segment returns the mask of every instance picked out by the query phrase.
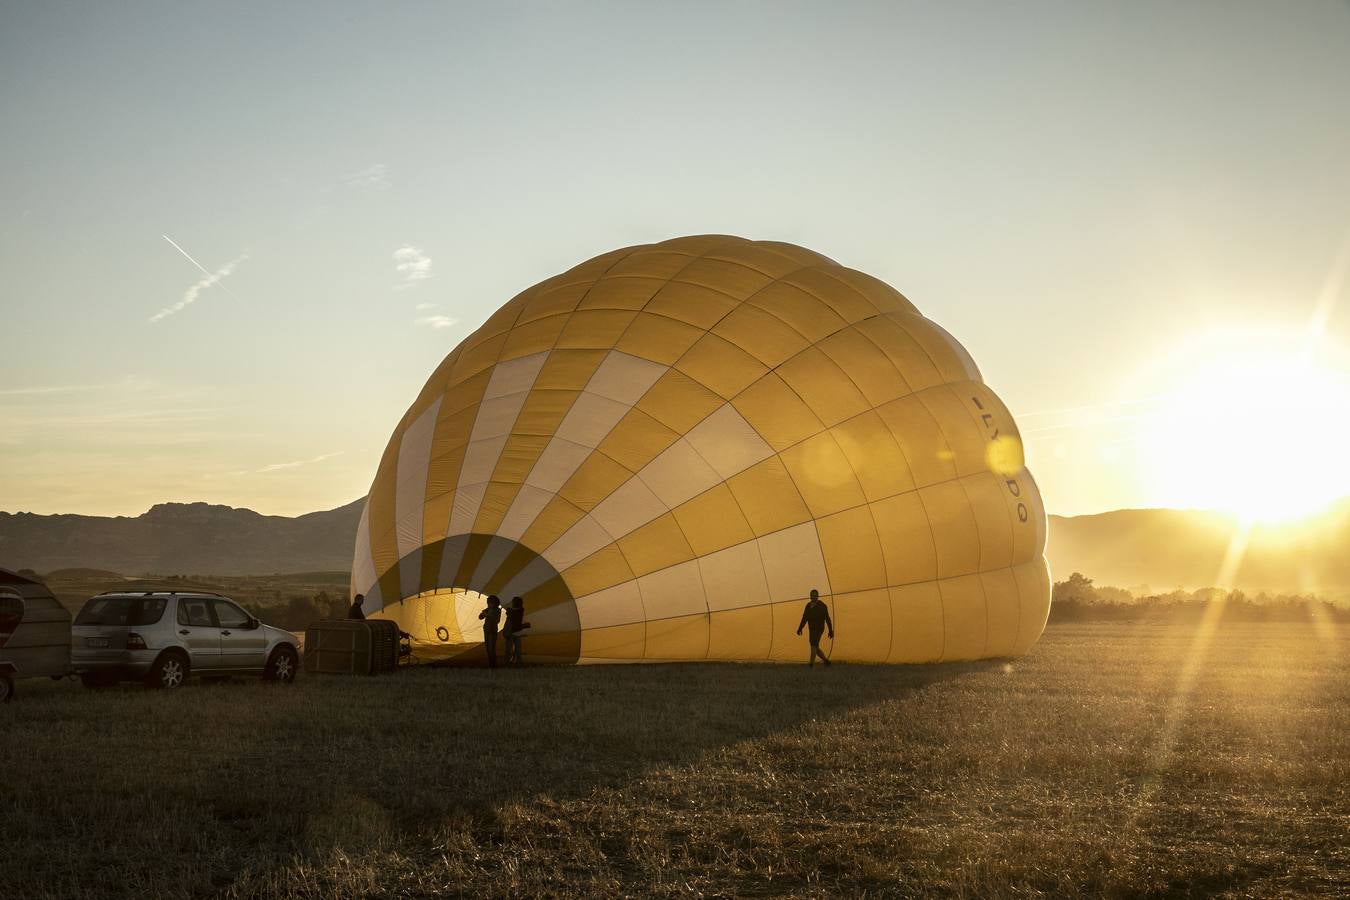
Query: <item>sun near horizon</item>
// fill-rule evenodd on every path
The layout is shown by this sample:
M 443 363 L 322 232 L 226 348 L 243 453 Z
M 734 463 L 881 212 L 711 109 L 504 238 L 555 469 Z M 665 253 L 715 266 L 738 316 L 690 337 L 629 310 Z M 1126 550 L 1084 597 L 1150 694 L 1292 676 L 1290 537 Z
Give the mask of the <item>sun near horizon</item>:
M 1233 513 L 1248 524 L 1299 525 L 1350 494 L 1350 416 L 1350 373 L 1343 367 L 1344 352 L 1338 348 L 1268 331 L 1230 329 L 1191 336 L 1171 355 L 1149 362 L 1151 370 L 1140 378 L 1152 389 L 1153 397 L 1140 416 L 1137 438 L 1138 462 L 1148 493 L 1166 507 L 1208 509 Z

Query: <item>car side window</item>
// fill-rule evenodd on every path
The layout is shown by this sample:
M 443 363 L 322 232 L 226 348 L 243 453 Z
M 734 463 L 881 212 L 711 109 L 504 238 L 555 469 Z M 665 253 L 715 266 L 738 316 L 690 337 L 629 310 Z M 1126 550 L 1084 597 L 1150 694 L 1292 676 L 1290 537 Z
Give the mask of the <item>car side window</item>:
M 179 624 L 186 625 L 210 627 L 214 625 L 207 599 L 180 599 L 177 614 Z
M 223 628 L 242 628 L 247 624 L 251 617 L 236 605 L 228 601 L 218 599 L 213 601 L 219 626 Z

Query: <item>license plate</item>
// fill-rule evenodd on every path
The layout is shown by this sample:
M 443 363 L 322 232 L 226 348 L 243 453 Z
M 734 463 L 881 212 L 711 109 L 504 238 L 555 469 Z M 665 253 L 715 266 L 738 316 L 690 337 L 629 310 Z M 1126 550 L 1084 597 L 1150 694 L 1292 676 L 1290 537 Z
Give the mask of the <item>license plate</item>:
M 109 643 L 109 639 L 105 637 L 100 637 L 96 638 L 86 638 L 86 645 L 90 647 L 98 647 L 100 648 L 107 647 Z

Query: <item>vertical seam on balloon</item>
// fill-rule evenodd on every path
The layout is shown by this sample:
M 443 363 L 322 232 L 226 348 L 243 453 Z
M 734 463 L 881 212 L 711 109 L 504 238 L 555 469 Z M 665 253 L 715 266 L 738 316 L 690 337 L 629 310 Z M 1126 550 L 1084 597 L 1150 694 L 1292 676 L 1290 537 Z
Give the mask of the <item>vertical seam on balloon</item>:
M 367 499 L 368 507 L 375 495 L 374 486 L 380 482 L 380 473 L 384 466 L 384 460 L 392 454 L 394 483 L 390 490 L 396 494 L 397 486 L 397 459 L 402 446 L 403 432 L 401 427 L 387 445 Z M 375 561 L 376 547 L 383 539 L 386 532 L 377 532 L 371 527 L 371 548 L 373 565 L 378 574 L 376 580 L 376 584 L 387 575 L 390 569 L 379 572 L 379 563 Z M 396 496 L 393 500 L 388 532 L 393 534 L 395 558 L 391 568 L 397 571 L 398 561 L 398 554 L 396 528 Z M 388 601 L 381 595 L 382 606 Z M 368 520 L 368 526 L 373 515 Z
M 577 305 L 568 315 L 568 320 L 564 323 L 563 328 L 559 330 L 558 336 L 554 338 L 553 347 L 551 351 L 557 349 L 557 344 L 561 337 L 561 334 L 565 331 L 567 326 L 570 322 L 572 317 L 581 303 L 585 302 L 585 299 L 590 296 L 596 285 L 598 285 L 613 269 L 617 265 L 635 253 L 640 249 L 646 249 L 656 245 L 640 245 L 631 249 L 630 252 L 617 259 L 612 263 L 598 276 L 595 279 L 587 290 L 579 300 Z M 634 313 L 633 319 L 626 325 L 614 342 L 607 350 L 605 357 L 602 357 L 600 364 L 597 365 L 596 371 L 603 365 L 604 359 L 608 358 L 608 354 L 615 352 L 622 352 L 620 351 L 616 351 L 617 346 L 622 340 L 624 336 L 632 326 L 633 322 L 637 321 L 637 314 L 641 312 L 651 300 L 653 298 L 649 298 L 642 308 L 637 310 L 631 310 Z M 667 284 L 681 273 L 689 268 L 688 267 L 706 256 L 708 252 L 712 252 L 713 250 L 732 242 L 724 241 L 714 247 L 692 258 L 687 262 L 669 279 L 667 279 Z M 582 393 L 585 393 L 585 385 L 573 400 L 572 406 L 569 406 L 568 413 L 571 409 L 576 403 L 576 402 L 580 397 Z M 605 457 L 626 469 L 628 468 L 607 455 Z M 637 403 L 641 401 L 641 397 L 628 407 L 631 409 L 636 407 Z M 528 480 L 529 472 L 527 472 L 525 478 L 522 479 L 521 483 L 522 485 Z M 597 442 L 597 447 L 592 449 L 592 453 L 599 453 Z M 653 297 L 657 294 L 659 294 L 661 289 L 664 289 L 664 284 L 663 287 L 656 292 Z M 592 372 L 591 377 L 593 380 L 595 372 Z M 644 653 L 645 651 L 645 634 L 644 636 Z M 667 365 L 667 371 L 672 367 Z M 589 516 L 589 510 L 584 512 Z M 540 555 L 542 556 L 544 551 L 540 551 Z M 629 310 L 625 309 L 621 311 L 628 312 Z M 590 379 L 587 380 L 587 386 L 590 382 Z M 650 385 L 647 391 L 650 391 L 651 387 Z M 601 497 L 601 501 L 606 498 Z M 647 393 L 645 390 L 643 396 Z M 530 470 L 533 471 L 533 465 Z M 607 307 L 603 309 L 611 309 Z M 576 468 L 580 469 L 580 465 Z M 545 552 L 548 548 L 544 548 Z M 565 412 L 564 417 L 567 416 Z M 536 457 L 536 463 L 538 461 Z M 575 469 L 573 473 L 575 475 Z M 556 540 L 552 543 L 556 543 Z M 654 381 L 652 387 L 655 383 Z
M 776 245 L 781 242 L 759 241 L 746 241 L 763 252 L 771 253 L 799 268 L 803 266 L 802 261 L 778 249 Z M 814 254 L 823 260 L 827 260 L 831 264 L 838 264 L 820 254 Z M 820 265 L 820 262 L 813 262 L 809 265 Z
M 729 487 L 727 492 L 730 496 L 732 501 L 736 506 L 738 511 L 749 528 L 752 536 L 749 540 L 756 542 L 756 550 L 757 554 L 760 558 L 761 568 L 765 565 L 760 551 L 758 547 L 758 539 L 755 535 L 753 526 L 750 526 L 750 521 L 734 492 Z M 707 619 L 709 626 L 709 632 L 708 649 L 704 651 L 706 660 L 710 651 L 711 637 L 711 616 L 712 612 L 707 594 L 706 586 L 704 586 L 704 594 L 705 606 L 707 609 Z M 671 514 L 676 526 L 680 531 L 685 540 L 689 545 L 692 551 L 692 541 L 690 541 L 688 535 L 680 524 L 678 517 L 674 516 L 674 508 L 667 506 L 667 512 Z M 689 444 L 692 452 L 720 478 L 721 474 L 712 466 L 692 444 Z M 764 441 L 765 445 L 769 447 L 771 456 L 776 457 L 777 455 L 772 448 L 764 438 L 752 424 L 745 420 L 747 425 L 761 441 Z M 705 420 L 718 412 L 723 408 L 730 405 L 734 411 L 735 407 L 730 400 L 726 400 L 721 405 L 717 407 L 704 418 Z M 681 502 L 677 507 L 681 506 L 715 489 L 718 485 L 714 485 L 698 494 Z M 769 597 L 770 604 L 773 604 L 773 598 L 769 596 L 767 578 L 767 572 L 763 571 L 760 573 L 765 580 L 765 595 Z M 756 463 L 741 470 L 742 473 L 750 468 L 761 463 L 770 458 L 768 455 L 763 459 Z M 684 439 L 687 435 L 697 424 L 686 430 L 684 435 L 680 435 L 676 440 Z M 717 484 L 726 486 L 731 478 L 722 478 Z M 771 655 L 772 649 L 772 638 L 770 641 L 770 654 L 765 656 L 766 660 Z M 722 549 L 728 549 L 738 545 L 734 544 Z M 700 557 L 696 552 L 694 559 L 697 561 Z M 635 473 L 635 477 L 641 479 L 640 473 Z M 793 490 L 796 491 L 798 490 L 793 482 Z M 789 483 L 792 483 L 791 477 L 789 472 Z M 666 505 L 663 500 L 661 502 L 664 507 Z M 799 500 L 802 499 L 798 491 Z M 740 415 L 739 410 L 736 410 L 737 414 Z M 802 501 L 804 507 L 807 505 Z M 744 416 L 740 417 L 744 420 Z M 771 631 L 771 639 L 772 637 L 772 629 Z M 650 486 L 647 487 L 650 491 Z M 657 500 L 660 500 L 659 495 Z M 643 483 L 646 484 L 644 479 Z M 739 472 L 735 474 L 741 474 Z M 701 574 L 701 566 L 700 571 Z
M 672 520 L 690 549 L 695 554 L 692 558 L 696 566 L 699 555 L 693 549 L 692 543 L 679 522 L 678 518 L 673 515 L 673 509 L 658 495 L 656 495 L 654 491 L 652 491 L 653 495 L 657 497 L 658 502 L 667 509 L 665 515 L 671 515 Z M 708 659 L 708 652 L 710 647 L 711 625 L 711 610 L 708 601 L 706 585 L 703 584 L 701 573 L 701 566 L 700 569 L 700 589 L 703 594 L 703 598 L 705 606 L 705 622 L 708 628 L 708 641 L 705 645 L 705 652 L 704 659 Z M 720 477 L 720 473 L 703 457 L 693 445 L 686 440 L 685 442 L 688 444 L 692 452 L 712 471 Z M 639 473 L 634 473 L 634 478 L 636 478 L 643 483 L 644 487 L 651 491 L 651 489 L 641 477 Z M 691 429 L 687 429 L 684 435 L 682 435 L 676 440 L 685 439 L 692 428 Z M 677 563 L 664 568 L 671 568 L 675 565 L 683 564 L 681 563 Z M 645 615 L 645 596 L 643 599 L 644 613 Z M 720 406 L 713 411 L 714 413 L 722 408 Z M 649 521 L 655 521 L 661 517 L 659 516 Z M 722 404 L 723 406 L 727 405 L 730 401 L 727 401 Z M 641 595 L 641 587 L 639 583 L 639 592 Z M 725 483 L 725 479 L 723 479 L 720 483 Z M 618 539 L 616 539 L 615 541 L 616 547 Z M 622 548 L 620 548 L 620 553 L 622 554 Z M 654 570 L 658 572 L 662 570 Z M 645 653 L 645 645 L 644 647 L 644 655 Z M 648 574 L 655 574 L 654 573 L 646 573 Z M 624 555 L 627 560 L 626 553 L 625 555 Z M 640 525 L 639 528 L 644 526 Z M 712 415 L 713 413 L 708 414 Z
M 1010 567 L 1016 563 L 1016 525 L 1013 511 L 1006 501 L 1002 504 L 1008 523 L 1009 551 L 1008 559 Z M 955 385 L 949 385 L 954 399 L 966 412 L 972 416 L 972 421 L 979 425 L 983 424 L 966 405 L 957 391 Z M 989 471 L 997 477 L 997 473 L 993 473 L 989 468 L 988 457 L 990 442 L 986 436 L 984 443 L 986 456 L 985 461 L 985 470 Z M 969 381 L 964 384 L 984 386 L 982 382 Z M 1020 616 L 1020 594 L 1018 605 Z
M 752 537 L 748 543 L 754 543 L 756 555 L 760 563 L 760 574 L 764 587 L 764 596 L 768 598 L 767 611 L 769 615 L 769 637 L 767 649 L 763 659 L 772 659 L 773 645 L 773 611 L 774 599 L 770 593 L 767 577 L 767 565 L 763 557 L 762 547 L 757 537 Z M 728 489 L 733 501 L 744 518 L 749 521 L 734 494 Z M 753 536 L 753 527 L 751 531 Z
M 701 566 L 699 566 L 700 578 L 700 589 L 702 590 L 705 604 L 705 621 L 707 625 L 707 632 L 708 636 L 705 645 L 705 650 L 704 659 L 707 660 L 710 652 L 711 638 L 711 616 L 712 612 L 708 596 L 707 587 L 703 582 L 702 575 Z M 694 552 L 692 542 L 680 523 L 678 517 L 674 516 L 674 508 L 669 507 L 658 495 L 658 500 L 662 505 L 667 507 L 667 514 L 671 515 L 672 520 L 691 550 L 695 554 L 693 558 L 697 567 L 697 562 L 700 557 L 696 550 Z M 690 447 L 692 452 L 717 475 L 721 478 L 721 473 L 707 461 L 692 443 L 687 441 L 687 435 L 693 428 L 686 430 L 685 434 L 681 436 Z M 724 401 L 724 403 L 709 413 L 709 417 L 719 411 L 725 406 L 730 405 L 730 401 Z M 725 484 L 728 479 L 722 478 L 717 484 Z M 676 506 L 678 506 L 695 498 L 691 497 Z M 635 473 L 635 477 L 641 478 L 640 474 Z M 734 493 L 731 497 L 735 503 Z M 694 496 L 700 496 L 703 492 Z M 759 436 L 757 430 L 755 435 Z M 711 487 L 706 490 L 713 490 Z M 763 440 L 762 435 L 759 439 Z M 743 511 L 740 512 L 744 515 Z
M 827 267 L 814 267 L 806 269 L 799 269 L 784 276 L 784 283 L 814 299 L 833 315 L 842 321 L 843 327 L 833 330 L 827 337 L 837 333 L 855 324 L 859 321 L 864 321 L 882 314 L 879 308 L 868 298 L 846 283 L 830 274 Z M 873 314 L 864 316 L 852 322 L 844 315 L 828 300 L 806 286 L 786 279 L 804 271 L 816 272 L 829 276 L 837 283 L 856 294 L 862 301 L 864 305 L 873 310 Z
M 914 493 L 924 513 L 925 523 L 933 552 L 934 565 L 932 582 L 938 593 L 939 606 L 942 622 L 939 659 L 945 654 L 945 602 L 942 598 L 940 589 L 938 585 L 939 577 L 939 556 L 935 537 L 933 530 L 931 514 L 922 495 L 922 490 L 916 477 L 914 478 L 915 486 L 912 492 L 900 492 L 891 496 L 899 496 L 905 493 Z M 904 459 L 913 479 L 914 472 L 913 462 L 909 457 L 902 442 L 892 433 L 893 438 L 901 457 Z M 894 610 L 892 610 L 893 624 L 894 630 Z M 890 429 L 883 419 L 883 425 Z M 924 582 L 910 582 L 914 583 L 926 583 Z
M 875 316 L 866 316 L 857 321 L 861 321 L 885 314 L 872 299 L 861 292 L 858 288 L 847 281 L 838 277 L 829 267 L 818 267 L 818 271 L 851 292 L 856 296 L 867 306 L 875 311 Z M 843 266 L 837 266 L 837 268 L 856 271 Z M 814 292 L 810 292 L 814 297 Z
M 619 351 L 613 348 L 610 348 L 601 359 L 594 370 L 588 378 L 586 383 L 573 399 L 572 403 L 564 414 L 563 419 L 559 419 L 559 427 L 561 423 L 576 405 L 583 394 L 588 393 L 588 389 L 593 381 L 596 375 L 613 353 L 620 353 L 624 351 Z M 599 446 L 619 424 L 622 420 L 624 416 L 620 416 L 615 422 L 596 443 L 595 447 L 589 448 L 592 453 L 600 453 Z M 627 404 L 626 407 L 625 415 L 636 407 L 637 403 L 641 402 L 642 397 L 645 397 L 646 395 L 660 378 L 658 375 L 658 378 L 652 382 L 639 398 L 638 398 L 631 404 Z M 520 483 L 522 486 L 528 482 L 529 475 L 532 474 L 534 467 L 538 462 L 538 460 L 548 448 L 547 444 L 544 449 L 536 459 L 529 469 L 525 474 Z M 601 454 L 606 456 L 609 459 L 627 470 L 628 467 L 607 454 Z M 554 428 L 554 434 L 550 436 L 550 445 L 554 437 L 556 437 L 556 427 Z M 662 365 L 650 360 L 643 360 L 648 362 L 652 362 L 656 365 Z M 604 396 L 594 392 L 589 392 L 597 396 Z M 666 366 L 665 371 L 670 371 L 671 367 Z M 583 464 L 578 464 L 577 469 Z M 576 469 L 574 469 L 572 474 L 575 474 Z M 570 480 L 571 475 L 567 476 Z M 608 400 L 613 398 L 604 398 Z M 641 357 L 633 357 L 637 358 L 641 359 Z M 517 490 L 517 495 L 520 493 Z M 601 498 L 602 501 L 606 498 Z M 633 354 L 627 354 L 631 356 Z
M 705 335 L 714 334 L 714 330 L 725 320 L 727 316 L 731 315 L 734 311 L 742 305 L 748 303 L 755 297 L 777 284 L 784 281 L 787 278 L 802 271 L 812 270 L 816 266 L 802 266 L 785 273 L 784 275 L 764 285 L 755 291 L 748 295 L 747 295 L 745 299 L 740 301 L 734 306 L 721 316 L 714 322 L 706 328 L 703 331 Z M 777 369 L 782 365 L 788 362 L 802 352 L 808 348 L 804 348 L 800 351 L 798 351 L 787 358 L 777 365 L 778 366 L 767 367 L 768 371 L 764 373 L 757 378 L 744 388 L 742 390 L 740 393 L 742 393 L 747 389 L 755 384 L 765 376 L 771 372 L 776 373 Z M 713 335 L 725 340 L 726 340 L 738 349 L 750 356 L 758 362 L 758 358 L 751 354 L 745 348 L 741 346 L 737 343 L 726 338 L 721 335 Z M 697 383 L 708 390 L 712 390 L 712 388 L 692 376 L 687 375 L 687 373 L 682 373 L 689 377 Z M 677 368 L 680 360 L 684 358 L 684 357 L 690 351 L 686 350 L 680 357 L 676 359 L 675 363 L 670 368 Z M 688 268 L 687 264 L 686 266 L 672 276 L 672 280 L 678 276 L 683 271 Z M 690 266 L 699 259 L 705 258 L 707 254 L 705 254 L 691 261 Z M 765 312 L 770 315 L 774 315 L 772 313 L 756 305 L 755 308 Z M 783 324 L 791 330 L 800 335 L 800 332 L 796 332 L 796 329 L 793 328 L 785 322 Z M 689 429 L 686 429 L 686 433 L 702 421 L 700 418 L 699 422 L 695 422 Z M 648 304 L 649 305 L 651 301 L 655 299 L 655 297 L 660 294 L 659 290 L 656 295 L 649 299 Z M 716 411 L 716 407 L 715 409 L 709 412 L 708 415 L 712 415 Z M 646 312 L 646 306 L 644 305 L 643 309 L 639 312 Z M 810 407 L 806 404 L 804 400 L 802 400 L 803 405 L 807 406 L 808 410 Z M 712 392 L 720 397 L 721 396 L 718 392 L 714 391 Z M 813 344 L 809 342 L 808 338 L 808 347 L 812 346 Z M 843 330 L 842 328 L 837 331 L 830 334 L 839 333 L 837 332 Z M 660 313 L 651 313 L 654 315 L 663 315 Z M 831 335 L 827 335 L 820 340 L 823 340 Z M 790 391 L 792 390 L 791 386 L 787 385 Z M 799 400 L 803 399 L 798 395 L 797 395 Z M 845 327 L 849 327 L 846 322 Z M 802 335 L 803 339 L 806 339 L 804 335 Z M 760 365 L 766 365 L 761 362 Z M 726 402 L 730 402 L 729 398 Z M 702 417 L 707 419 L 707 416 Z M 775 319 L 779 317 L 774 316 Z M 672 316 L 667 318 L 673 318 Z M 783 321 L 780 318 L 779 321 Z M 692 327 L 698 327 L 697 325 Z M 620 339 L 622 341 L 622 335 Z M 785 385 L 786 383 L 785 379 L 784 381 Z M 739 392 L 738 394 L 735 396 L 739 396 Z M 761 440 L 763 437 L 761 434 Z M 689 323 L 683 323 L 686 324 L 691 324 Z M 796 393 L 794 390 L 794 394 Z
M 645 313 L 652 302 L 673 282 L 693 265 L 702 260 L 708 258 L 711 253 L 717 252 L 724 248 L 742 242 L 732 241 L 726 241 L 704 251 L 704 252 L 692 257 L 675 272 L 666 279 L 665 283 L 652 294 L 636 312 L 640 314 Z M 624 338 L 637 320 L 637 315 L 626 327 L 615 341 L 615 347 L 622 342 Z M 700 327 L 678 319 L 672 316 L 665 316 L 686 325 L 697 328 Z M 704 334 L 711 333 L 712 328 L 717 324 L 716 321 L 713 325 L 703 329 Z M 732 310 L 728 310 L 728 312 L 723 314 L 717 321 L 720 322 Z M 665 314 L 652 312 L 648 314 L 657 315 L 663 315 Z M 723 294 L 730 299 L 735 299 L 734 296 Z M 674 364 L 670 364 L 669 368 L 674 368 Z M 733 310 L 737 307 L 733 305 Z
M 549 441 L 535 458 L 528 469 L 526 470 L 519 483 L 516 494 L 512 499 L 512 506 L 520 493 L 519 488 L 529 483 L 529 479 L 533 472 L 539 461 L 549 449 L 557 435 L 557 429 L 570 413 L 585 390 L 583 385 L 582 390 L 578 390 L 566 409 L 553 427 L 552 434 L 548 435 Z M 549 351 L 550 355 L 557 350 L 556 346 Z M 533 523 L 533 518 L 526 526 L 526 530 L 528 530 L 529 525 Z M 525 403 L 528 404 L 530 398 L 527 396 Z M 507 515 L 510 511 L 510 506 L 508 506 Z M 533 387 L 530 392 L 532 395 L 534 391 Z M 526 404 L 522 404 L 522 413 L 524 406 Z M 519 414 L 516 421 L 519 422 Z M 540 389 L 543 390 L 553 390 L 551 389 Z M 558 494 L 555 490 L 554 495 Z M 598 370 L 599 364 L 596 365 Z M 591 373 L 593 378 L 594 372 Z M 524 531 L 521 532 L 523 536 Z M 603 356 L 601 362 L 603 362 Z M 570 478 L 570 473 L 568 477 Z
M 715 262 L 723 262 L 740 267 L 769 279 L 773 280 L 776 276 L 748 263 L 743 260 L 720 256 L 713 255 L 713 253 L 705 254 L 705 258 Z M 798 262 L 794 260 L 787 260 L 794 266 L 799 266 Z M 752 241 L 751 243 L 758 244 Z
M 927 318 L 920 313 L 888 313 L 881 317 L 890 319 L 920 351 L 925 359 L 930 363 L 937 378 L 937 383 L 927 387 L 935 387 L 939 385 L 948 383 L 941 367 L 938 362 L 929 351 L 927 347 L 914 336 L 898 317 L 902 315 L 927 321 Z M 885 352 L 883 347 L 881 352 Z
M 451 483 L 452 487 L 443 493 L 451 494 L 451 503 L 446 512 L 446 534 L 442 536 L 442 541 L 449 537 L 449 522 L 453 512 L 453 501 L 463 469 L 464 461 L 467 456 L 467 440 L 464 454 L 461 455 L 458 467 L 455 471 Z M 478 408 L 481 408 L 482 401 L 491 378 L 490 373 L 483 385 L 483 391 L 475 402 Z M 425 518 L 425 504 L 433 497 L 429 493 L 423 500 Z M 450 389 L 448 385 L 442 395 L 442 407 L 444 407 L 444 398 Z M 428 475 L 431 464 L 436 458 L 432 457 L 428 463 Z M 474 417 L 476 423 L 479 409 L 475 409 Z M 433 429 L 432 441 L 434 447 L 435 437 L 435 429 Z M 430 484 L 430 478 L 428 477 L 428 491 Z M 425 520 L 423 531 L 425 537 Z M 441 581 L 438 574 L 437 582 Z M 440 424 L 438 416 L 437 427 Z M 442 496 L 438 494 L 434 496 Z
M 439 409 L 445 397 L 441 393 L 410 423 L 409 428 L 416 426 L 424 417 L 430 414 L 431 419 L 427 428 L 428 433 L 425 440 L 426 450 L 426 457 L 419 466 L 415 467 L 415 471 L 420 471 L 422 479 L 422 489 L 415 502 L 418 506 L 417 527 L 417 545 L 423 545 L 425 537 L 425 507 L 431 457 L 431 452 L 434 442 L 436 427 L 439 417 Z M 399 488 L 402 457 L 404 445 L 401 440 L 400 445 L 399 461 L 395 468 L 395 526 L 397 530 L 400 519 L 398 507 Z M 403 433 L 405 438 L 408 429 L 404 429 Z M 398 552 L 402 555 L 402 548 L 398 547 Z
M 544 359 L 531 382 L 531 386 L 525 390 L 525 397 L 522 401 L 520 409 L 518 409 L 515 417 L 512 422 L 511 426 L 507 432 L 507 440 L 509 440 L 516 422 L 519 420 L 519 416 L 528 400 L 533 390 L 533 386 L 537 383 L 539 375 L 543 370 L 544 365 L 546 365 L 548 360 L 558 348 L 558 342 L 562 334 L 570 323 L 577 309 L 580 305 L 591 293 L 599 282 L 616 266 L 639 250 L 651 245 L 634 245 L 633 247 L 627 248 L 627 252 L 618 251 L 622 253 L 602 272 L 593 279 L 591 281 L 586 290 L 578 300 L 577 304 L 570 310 L 566 314 L 566 318 L 563 323 L 557 334 L 553 339 L 551 346 L 544 351 Z M 509 335 L 515 328 L 524 312 L 530 305 L 533 299 L 533 297 L 521 304 L 521 309 L 517 311 L 517 314 L 510 327 L 506 329 L 503 333 Z M 495 367 L 501 363 L 501 354 L 505 351 L 506 341 L 503 341 L 502 347 L 498 352 L 496 360 L 490 368 L 495 370 Z M 474 520 L 470 527 L 471 532 L 476 524 L 480 511 L 475 511 Z M 529 473 L 528 471 L 525 476 L 517 486 L 516 496 L 519 492 L 519 486 L 524 484 L 528 477 Z M 489 473 L 489 485 L 491 482 L 491 473 Z M 475 423 L 476 425 L 478 412 L 475 415 Z M 479 413 L 481 413 L 481 402 L 480 400 Z M 461 462 L 461 477 L 462 473 L 463 462 Z M 573 397 L 573 406 L 577 398 Z M 514 502 L 515 496 L 514 494 L 511 500 Z M 577 397 L 579 397 L 581 392 L 578 392 Z M 558 285 L 558 287 L 562 287 L 566 285 Z M 458 482 L 455 489 L 458 490 Z M 496 464 L 494 462 L 494 473 Z M 569 412 L 571 407 L 569 405 Z M 451 512 L 453 516 L 453 509 Z
M 640 244 L 614 251 L 617 254 L 621 254 L 602 272 L 592 280 L 586 291 L 578 301 L 577 306 L 588 297 L 596 284 L 616 266 L 624 260 L 635 253 L 650 246 L 646 244 Z M 511 324 L 503 333 L 508 333 L 513 330 L 519 323 L 520 318 L 523 314 L 525 310 L 536 297 L 531 297 L 522 304 Z M 544 284 L 555 279 L 559 279 L 585 264 L 590 260 L 575 266 L 558 275 L 549 278 L 533 286 L 522 291 L 522 294 L 539 287 Z M 553 287 L 560 288 L 568 286 L 568 283 L 561 283 Z M 576 311 L 576 307 L 569 311 L 569 320 L 571 313 Z M 575 284 L 580 282 L 571 282 Z
M 958 475 L 956 479 L 966 500 L 975 528 L 975 535 L 981 554 L 975 574 L 979 580 L 984 606 L 985 639 L 980 654 L 982 658 L 987 654 L 989 646 L 989 621 L 990 617 L 988 592 L 985 587 L 983 575 L 987 571 L 984 556 L 984 543 L 981 539 L 979 517 L 965 481 L 969 476 Z
M 981 590 L 981 595 L 984 601 L 984 613 L 985 637 L 980 656 L 983 657 L 988 648 L 989 638 L 989 607 L 988 594 L 984 587 L 983 542 L 980 535 L 979 519 L 964 480 L 964 476 L 959 476 L 957 480 L 965 499 L 975 527 L 975 539 L 980 548 L 981 557 L 975 574 L 979 581 Z
M 924 513 L 934 551 L 934 576 L 932 583 L 937 594 L 941 622 L 938 661 L 943 661 L 946 653 L 946 604 L 940 587 L 941 579 L 938 574 L 938 557 L 935 537 L 933 536 L 932 521 L 931 513 L 920 491 L 916 490 L 916 494 Z
M 543 358 L 535 370 L 528 387 L 519 392 L 522 396 L 504 436 L 505 440 L 493 461 L 491 470 L 488 472 L 486 485 L 490 486 L 492 482 L 492 477 L 501 461 L 507 444 L 510 440 L 514 428 L 533 390 L 533 388 L 554 350 L 550 349 L 537 354 L 530 354 L 525 357 L 521 357 L 517 359 L 526 359 L 534 355 L 542 355 Z M 468 452 L 467 448 L 472 446 L 472 433 L 474 428 L 470 428 L 470 441 L 466 448 L 464 459 L 461 463 L 459 478 L 456 483 L 456 492 L 466 485 L 460 483 L 463 477 L 463 468 L 468 459 Z M 482 506 L 482 498 L 480 498 L 468 527 L 468 533 L 475 533 Z M 477 412 L 474 417 L 474 427 L 476 427 L 479 417 L 483 411 L 483 405 L 488 400 L 480 400 Z M 496 400 L 508 396 L 514 396 L 516 392 L 506 395 L 499 395 L 489 399 Z M 484 391 L 484 396 L 486 396 L 487 387 L 491 385 L 491 375 Z M 494 364 L 493 371 L 496 370 L 498 364 Z M 451 517 L 453 520 L 453 508 L 451 508 Z M 484 490 L 484 497 L 486 496 L 487 486 Z

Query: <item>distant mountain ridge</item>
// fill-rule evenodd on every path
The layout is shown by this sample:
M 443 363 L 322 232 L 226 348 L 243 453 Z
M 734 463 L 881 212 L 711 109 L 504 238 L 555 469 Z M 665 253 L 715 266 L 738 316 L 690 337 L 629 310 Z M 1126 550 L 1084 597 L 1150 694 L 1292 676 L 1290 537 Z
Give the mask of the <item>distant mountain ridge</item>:
M 1102 584 L 1132 589 L 1146 586 L 1153 592 L 1216 586 L 1227 555 L 1242 529 L 1237 517 L 1212 511 L 1144 509 L 1071 517 L 1050 516 L 1048 557 L 1054 580 L 1064 580 L 1075 570 Z M 1330 600 L 1350 601 L 1350 500 L 1342 500 L 1308 521 L 1287 525 L 1256 525 L 1250 529 L 1229 582 L 1247 592 L 1318 594 Z
M 338 508 L 295 517 L 265 516 L 251 510 L 203 503 L 163 503 L 134 518 L 0 513 L 0 567 L 46 571 L 82 567 L 132 574 L 258 575 L 349 570 L 363 499 Z M 1100 584 L 1135 589 L 1145 586 L 1156 592 L 1214 586 L 1239 524 L 1235 517 L 1204 511 L 1145 509 L 1069 517 L 1051 516 L 1047 554 L 1055 581 L 1078 570 Z M 1317 593 L 1331 599 L 1350 600 L 1350 499 L 1305 524 L 1290 528 L 1255 527 L 1231 582 L 1250 592 Z
M 337 508 L 294 517 L 266 516 L 249 509 L 202 503 L 161 503 L 137 517 L 107 517 L 65 514 L 0 513 L 0 566 L 13 569 L 28 568 L 41 572 L 78 567 L 104 569 L 127 574 L 227 574 L 254 575 L 311 571 L 349 571 L 364 498 Z

